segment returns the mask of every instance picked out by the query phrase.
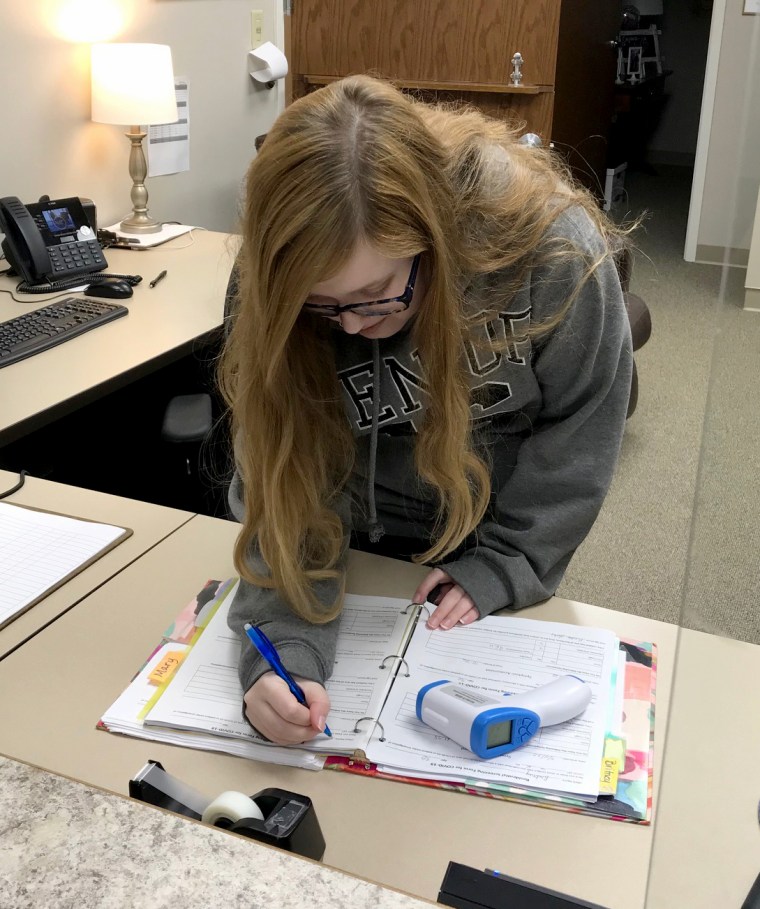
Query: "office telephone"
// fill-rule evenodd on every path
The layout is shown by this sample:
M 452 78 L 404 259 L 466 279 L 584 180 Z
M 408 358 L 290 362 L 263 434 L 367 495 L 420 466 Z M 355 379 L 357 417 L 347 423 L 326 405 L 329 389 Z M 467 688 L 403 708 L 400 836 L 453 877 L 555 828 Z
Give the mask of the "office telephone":
M 72 287 L 71 278 L 100 271 L 108 267 L 96 234 L 96 226 L 87 216 L 82 200 L 76 197 L 53 200 L 44 195 L 37 203 L 24 204 L 17 197 L 0 197 L 0 232 L 6 234 L 1 247 L 13 270 L 30 286 L 42 284 Z

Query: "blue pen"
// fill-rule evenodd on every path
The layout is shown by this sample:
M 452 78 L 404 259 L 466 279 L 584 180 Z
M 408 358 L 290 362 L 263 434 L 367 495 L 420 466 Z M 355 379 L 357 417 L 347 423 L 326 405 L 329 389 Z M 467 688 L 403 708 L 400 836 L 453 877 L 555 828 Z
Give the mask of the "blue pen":
M 255 628 L 246 622 L 244 629 L 246 634 L 256 649 L 267 662 L 276 675 L 285 681 L 294 697 L 303 705 L 308 706 L 304 693 L 300 687 L 295 681 L 283 664 L 273 644 L 260 628 Z M 323 732 L 329 737 L 333 737 L 329 727 L 325 725 Z

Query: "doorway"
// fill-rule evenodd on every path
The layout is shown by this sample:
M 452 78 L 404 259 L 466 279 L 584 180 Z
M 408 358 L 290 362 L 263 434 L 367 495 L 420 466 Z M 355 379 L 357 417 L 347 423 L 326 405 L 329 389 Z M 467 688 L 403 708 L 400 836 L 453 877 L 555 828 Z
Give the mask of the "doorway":
M 710 84 L 707 68 L 711 39 L 712 0 L 640 0 L 641 10 L 660 14 L 641 17 L 640 29 L 656 26 L 660 33 L 658 38 L 662 72 L 647 91 L 642 85 L 633 103 L 634 115 L 628 133 L 629 152 L 620 207 L 636 213 L 647 209 L 651 219 L 667 218 L 670 224 L 663 228 L 682 254 L 687 241 L 688 225 L 695 188 L 700 178 L 697 161 L 701 122 L 706 122 L 709 131 L 711 94 L 715 86 Z M 719 50 L 720 35 L 714 50 Z

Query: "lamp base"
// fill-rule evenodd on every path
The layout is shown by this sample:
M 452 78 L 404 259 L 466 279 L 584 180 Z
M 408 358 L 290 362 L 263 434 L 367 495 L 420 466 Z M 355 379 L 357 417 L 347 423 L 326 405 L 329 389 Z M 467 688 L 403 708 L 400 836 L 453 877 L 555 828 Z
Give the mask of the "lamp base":
M 142 146 L 142 141 L 147 135 L 139 126 L 133 125 L 125 135 L 130 141 L 129 173 L 134 183 L 131 190 L 132 214 L 121 222 L 120 227 L 123 232 L 144 234 L 157 232 L 161 230 L 162 224 L 148 215 L 148 193 L 144 182 L 147 175 L 147 165 Z
M 120 224 L 120 229 L 126 233 L 156 233 L 161 230 L 162 224 L 154 219 L 147 215 L 133 212 L 131 216 L 123 220 Z

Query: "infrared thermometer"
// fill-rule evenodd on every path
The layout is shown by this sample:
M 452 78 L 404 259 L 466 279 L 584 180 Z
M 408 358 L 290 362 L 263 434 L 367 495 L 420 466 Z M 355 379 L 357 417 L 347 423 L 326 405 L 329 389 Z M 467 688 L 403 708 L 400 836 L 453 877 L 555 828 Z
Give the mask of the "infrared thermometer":
M 483 759 L 493 758 L 510 752 L 527 743 L 541 727 L 561 723 L 580 715 L 590 702 L 592 694 L 590 686 L 578 677 L 567 674 L 539 687 L 519 694 L 497 697 L 457 685 L 447 680 L 440 680 L 422 687 L 417 695 L 416 712 L 418 719 Z

